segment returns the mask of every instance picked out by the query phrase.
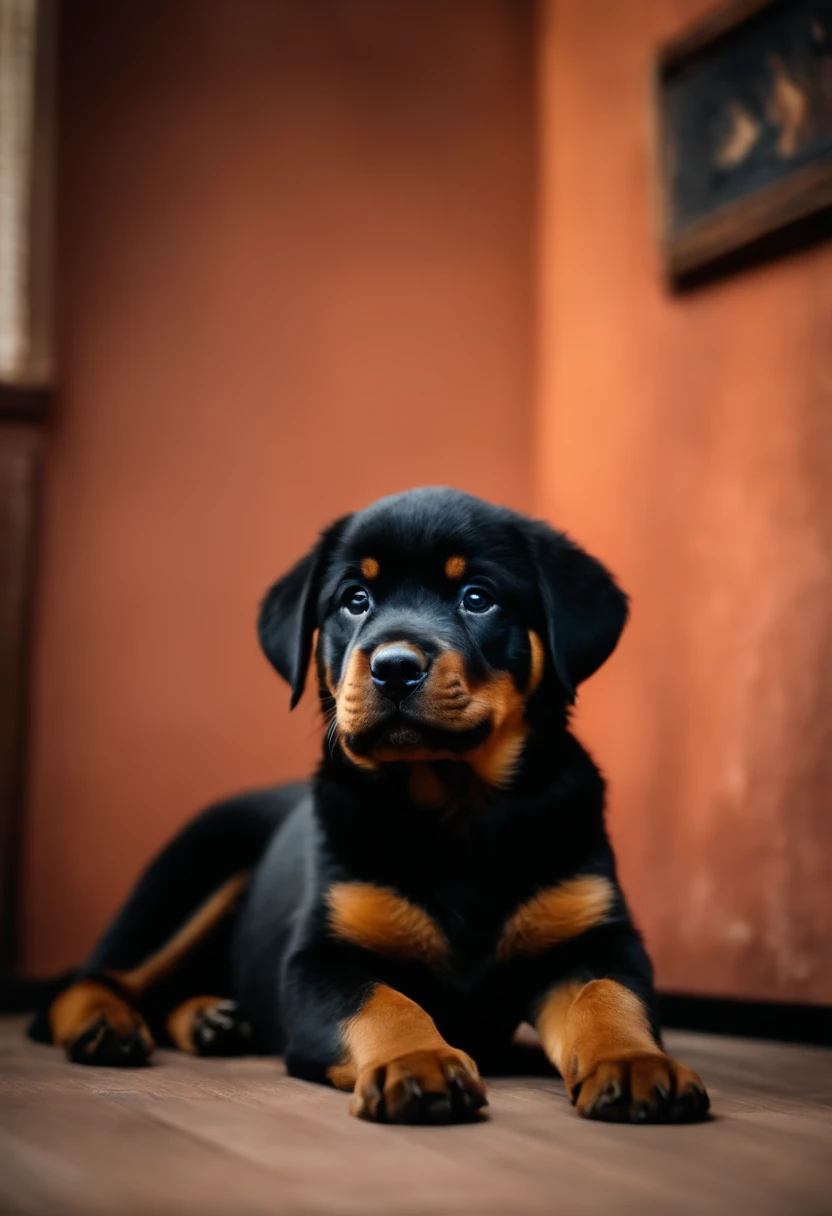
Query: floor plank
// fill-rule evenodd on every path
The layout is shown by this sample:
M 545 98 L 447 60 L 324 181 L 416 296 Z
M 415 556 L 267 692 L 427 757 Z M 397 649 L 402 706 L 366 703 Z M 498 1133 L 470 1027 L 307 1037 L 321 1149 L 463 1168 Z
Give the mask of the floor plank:
M 127 1072 L 69 1066 L 57 1051 L 27 1042 L 19 1019 L 0 1020 L 0 1215 L 10 1216 L 145 1216 L 149 1213 L 254 1216 L 267 1212 L 421 1216 L 432 1213 L 520 1214 L 614 1212 L 623 1216 L 706 1213 L 710 1216 L 828 1216 L 832 1211 L 832 1053 L 819 1049 L 679 1033 L 666 1036 L 675 1053 L 699 1071 L 709 1084 L 716 1117 L 696 1127 L 622 1127 L 578 1120 L 559 1081 L 533 1077 L 492 1079 L 488 1120 L 476 1125 L 447 1128 L 396 1128 L 367 1125 L 347 1117 L 345 1095 L 286 1077 L 280 1062 L 271 1060 L 205 1061 L 161 1051 L 154 1067 Z

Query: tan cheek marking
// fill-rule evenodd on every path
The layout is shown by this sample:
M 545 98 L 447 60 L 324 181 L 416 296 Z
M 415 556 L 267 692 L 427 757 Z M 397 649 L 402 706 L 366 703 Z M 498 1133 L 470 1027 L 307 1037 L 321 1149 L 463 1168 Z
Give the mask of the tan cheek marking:
M 496 672 L 484 683 L 473 689 L 469 685 L 464 661 L 460 653 L 449 651 L 440 655 L 432 666 L 424 689 L 425 711 L 436 724 L 457 731 L 474 728 L 487 719 L 492 723 L 492 728 L 489 738 L 468 753 L 434 752 L 385 755 L 377 751 L 377 759 L 431 759 L 450 758 L 467 762 L 482 781 L 491 786 L 503 786 L 509 782 L 519 761 L 528 730 L 525 720 L 525 696 L 518 691 L 509 672 Z
M 444 569 L 446 577 L 451 580 L 460 580 L 463 576 L 465 572 L 467 563 L 464 557 L 457 555 L 453 555 L 447 559 Z
M 339 1089 L 352 1089 L 359 1074 L 369 1069 L 382 1067 L 401 1056 L 417 1051 L 435 1051 L 444 1049 L 448 1046 L 439 1033 L 432 1018 L 413 1001 L 386 985 L 379 984 L 357 1015 L 341 1025 L 345 1050 L 342 1062 L 327 1070 L 328 1079 Z M 471 1060 L 471 1069 L 476 1072 L 475 1067 Z
M 450 946 L 443 932 L 425 911 L 391 889 L 368 883 L 339 883 L 332 886 L 327 895 L 329 927 L 336 936 L 360 947 L 391 957 L 422 962 L 431 967 L 442 967 L 450 956 Z
M 488 739 L 471 753 L 470 764 L 479 777 L 488 784 L 497 787 L 503 787 L 509 783 L 520 761 L 524 744 L 528 733 L 528 726 L 525 720 L 525 699 L 518 691 L 510 674 L 505 671 L 494 675 L 489 681 L 486 687 L 478 692 L 478 696 L 486 700 L 489 707 L 493 729 Z
M 360 567 L 362 574 L 366 579 L 371 580 L 375 579 L 378 575 L 380 571 L 380 566 L 378 561 L 370 556 L 361 560 Z
M 372 724 L 372 714 L 367 714 L 368 704 L 372 703 L 374 691 L 370 675 L 370 662 L 367 656 L 358 650 L 353 650 L 348 659 L 341 682 L 336 694 L 337 715 L 342 731 L 348 734 L 358 734 Z
M 360 755 L 351 750 L 344 740 L 343 735 L 358 734 L 372 723 L 372 712 L 368 712 L 368 702 L 372 703 L 373 691 L 370 679 L 370 665 L 367 656 L 355 649 L 350 656 L 340 685 L 335 693 L 337 718 L 339 723 L 338 740 L 341 749 L 353 764 L 368 771 L 374 771 L 378 766 L 372 758 Z
M 541 1005 L 535 1023 L 546 1053 L 561 1073 L 570 1092 L 605 1060 L 626 1058 L 627 1053 L 659 1053 L 661 1049 L 652 1034 L 644 1005 L 636 995 L 615 980 L 601 979 L 582 984 L 571 981 L 552 990 Z
M 517 909 L 506 924 L 499 939 L 496 954 L 499 961 L 506 961 L 517 956 L 534 956 L 585 932 L 605 919 L 615 899 L 615 889 L 608 879 L 600 876 L 584 876 L 568 880 L 541 891 Z
M 539 636 L 535 631 L 529 630 L 528 635 L 531 652 L 531 667 L 527 695 L 530 696 L 538 687 L 543 675 L 545 664 L 545 649 Z
M 502 787 L 509 783 L 520 760 L 529 728 L 525 720 L 526 694 L 519 692 L 510 673 L 497 671 L 475 689 L 470 687 L 463 657 L 458 652 L 448 651 L 438 656 L 431 668 L 423 692 L 426 715 L 439 726 L 458 731 L 474 728 L 484 721 L 490 721 L 492 729 L 487 739 L 468 753 L 433 751 L 429 749 L 378 749 L 373 753 L 374 761 L 429 760 L 448 758 L 467 762 L 479 778 L 489 786 Z M 366 721 L 364 708 L 367 703 L 369 670 L 366 656 L 350 657 L 338 696 L 338 719 L 347 734 L 359 733 Z M 540 679 L 539 666 L 543 659 L 543 643 L 532 641 L 532 677 Z M 369 768 L 375 767 L 372 760 L 355 756 L 342 742 L 343 749 L 354 762 Z

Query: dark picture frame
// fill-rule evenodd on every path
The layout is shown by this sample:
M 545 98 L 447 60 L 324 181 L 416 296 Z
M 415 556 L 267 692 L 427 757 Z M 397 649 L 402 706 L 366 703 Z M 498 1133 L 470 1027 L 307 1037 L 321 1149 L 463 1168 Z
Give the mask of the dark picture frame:
M 661 239 L 666 274 L 672 285 L 681 286 L 832 234 L 832 0 L 735 0 L 659 50 L 655 77 L 658 150 L 658 185 Z

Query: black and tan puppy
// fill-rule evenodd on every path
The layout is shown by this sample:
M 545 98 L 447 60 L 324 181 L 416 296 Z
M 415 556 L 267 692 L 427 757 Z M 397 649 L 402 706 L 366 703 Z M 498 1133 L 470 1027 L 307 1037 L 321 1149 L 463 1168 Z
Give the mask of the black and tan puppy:
M 576 688 L 612 653 L 628 615 L 625 597 L 602 565 L 545 525 L 450 489 L 423 489 L 388 498 L 327 528 L 314 549 L 267 594 L 258 622 L 263 649 L 292 689 L 292 706 L 304 691 L 311 655 L 327 728 L 320 768 L 312 783 L 235 798 L 202 814 L 157 858 L 88 962 L 35 1023 L 33 1034 L 61 1043 L 75 1062 L 142 1064 L 160 1037 L 195 1053 L 284 1052 L 290 1073 L 353 1091 L 351 1111 L 362 1118 L 406 1122 L 465 1119 L 486 1103 L 478 1068 L 499 1058 L 521 1021 L 532 1021 L 581 1115 L 626 1121 L 682 1121 L 704 1117 L 709 1102 L 699 1077 L 663 1052 L 656 1023 L 650 963 L 624 903 L 604 825 L 604 785 L 592 761 L 567 728 Z

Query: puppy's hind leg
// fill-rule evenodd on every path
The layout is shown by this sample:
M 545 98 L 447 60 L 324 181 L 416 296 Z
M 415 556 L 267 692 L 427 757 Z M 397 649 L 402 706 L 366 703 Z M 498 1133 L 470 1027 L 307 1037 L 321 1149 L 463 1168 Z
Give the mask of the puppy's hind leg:
M 272 807 L 242 799 L 206 811 L 183 830 L 152 863 L 75 979 L 50 1005 L 46 1019 L 52 1041 L 63 1046 L 70 1060 L 91 1064 L 135 1066 L 146 1062 L 154 1046 L 153 1037 L 139 1011 L 156 1000 L 156 986 L 166 979 L 175 984 L 183 976 L 182 968 L 204 942 L 212 949 L 214 931 L 228 920 L 245 885 L 248 869 L 255 864 L 277 825 Z
M 64 1048 L 69 1059 L 76 1063 L 126 1067 L 135 1067 L 147 1063 L 154 1047 L 153 1039 L 145 1022 L 118 987 L 105 975 L 76 980 L 51 1003 L 48 1016 L 53 1042 Z
M 53 1001 L 48 1014 L 53 1041 L 62 1046 L 72 1062 L 115 1066 L 136 1066 L 146 1063 L 154 1047 L 154 1041 L 146 1024 L 135 1006 L 147 992 L 178 969 L 231 911 L 245 884 L 248 875 L 242 871 L 225 882 L 152 954 L 134 967 L 127 969 L 101 969 L 82 975 Z

